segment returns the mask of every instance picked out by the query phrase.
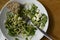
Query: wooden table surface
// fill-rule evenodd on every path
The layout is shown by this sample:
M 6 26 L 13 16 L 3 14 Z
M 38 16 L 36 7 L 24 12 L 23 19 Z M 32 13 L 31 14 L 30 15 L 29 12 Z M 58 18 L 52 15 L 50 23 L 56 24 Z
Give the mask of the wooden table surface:
M 47 33 L 52 36 L 53 40 L 60 40 L 60 0 L 39 0 L 45 7 L 47 10 L 50 20 L 49 27 Z M 0 10 L 6 2 L 10 0 L 0 0 Z M 48 39 L 44 37 L 40 40 L 48 40 Z

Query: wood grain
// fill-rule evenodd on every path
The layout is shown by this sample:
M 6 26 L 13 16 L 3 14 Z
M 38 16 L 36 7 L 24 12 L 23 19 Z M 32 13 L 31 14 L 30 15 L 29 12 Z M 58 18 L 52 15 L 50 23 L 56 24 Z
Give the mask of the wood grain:
M 50 20 L 49 27 L 47 33 L 52 36 L 53 40 L 60 40 L 60 0 L 37 0 L 39 1 L 44 5 L 48 13 Z M 3 6 L 3 5 L 9 0 L 0 0 L 0 10 Z M 48 40 L 48 39 L 44 37 L 40 40 Z

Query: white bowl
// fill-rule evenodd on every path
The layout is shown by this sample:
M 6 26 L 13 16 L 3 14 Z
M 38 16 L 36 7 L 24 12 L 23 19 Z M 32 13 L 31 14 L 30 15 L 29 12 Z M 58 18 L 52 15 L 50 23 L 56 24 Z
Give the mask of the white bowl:
M 48 28 L 49 18 L 46 10 L 42 4 L 36 0 L 14 0 L 12 1 L 16 1 L 22 4 L 29 3 L 31 3 L 32 5 L 32 3 L 36 5 L 37 7 L 38 5 L 38 9 L 41 11 L 39 12 L 46 14 L 47 18 L 48 16 L 47 22 L 43 30 L 46 32 Z M 1 11 L 0 18 L 0 22 L 1 30 L 4 36 L 5 37 L 9 40 L 14 40 L 14 38 L 9 36 L 8 34 L 7 36 L 7 32 L 5 28 L 4 22 L 6 19 L 5 13 L 8 11 L 6 7 L 7 4 L 11 2 L 10 0 L 9 2 L 7 2 L 4 6 Z M 38 30 L 37 30 L 33 38 L 31 39 L 34 40 L 39 40 L 44 36 L 43 33 L 42 33 Z M 26 40 L 23 38 L 19 37 L 20 40 Z

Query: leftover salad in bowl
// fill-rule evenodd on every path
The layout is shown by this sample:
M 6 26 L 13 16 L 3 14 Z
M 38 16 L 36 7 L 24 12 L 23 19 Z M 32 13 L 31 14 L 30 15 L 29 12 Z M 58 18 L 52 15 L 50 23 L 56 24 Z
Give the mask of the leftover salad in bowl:
M 15 40 L 35 40 L 34 37 L 35 39 L 34 35 L 37 35 L 37 30 L 39 29 L 37 29 L 32 25 L 27 23 L 27 22 L 29 18 L 36 27 L 39 26 L 39 28 L 41 28 L 43 30 L 47 22 L 48 17 L 47 16 L 45 13 L 41 13 L 39 8 L 38 7 L 38 6 L 33 3 L 28 3 L 22 4 L 18 2 L 14 1 L 13 1 L 9 3 L 8 3 L 6 7 L 8 10 L 5 14 L 6 18 L 6 20 L 4 20 L 4 22 L 5 28 L 7 32 L 6 33 L 9 37 L 13 37 L 14 39 Z M 21 37 L 22 39 L 18 39 Z M 23 39 L 24 37 L 26 39 Z M 36 40 L 38 40 L 37 38 Z

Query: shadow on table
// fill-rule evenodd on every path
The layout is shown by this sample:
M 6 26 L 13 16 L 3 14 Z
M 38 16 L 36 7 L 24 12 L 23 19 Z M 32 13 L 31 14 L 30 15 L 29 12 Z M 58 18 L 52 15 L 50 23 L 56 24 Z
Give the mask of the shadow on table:
M 47 34 L 51 35 L 51 36 L 53 40 L 60 39 L 54 34 L 53 33 L 54 28 L 55 24 L 55 23 L 54 19 L 53 14 L 49 8 L 43 4 L 46 9 L 48 13 L 49 19 L 49 26 L 47 32 Z M 45 37 L 44 37 L 40 40 L 49 40 Z

